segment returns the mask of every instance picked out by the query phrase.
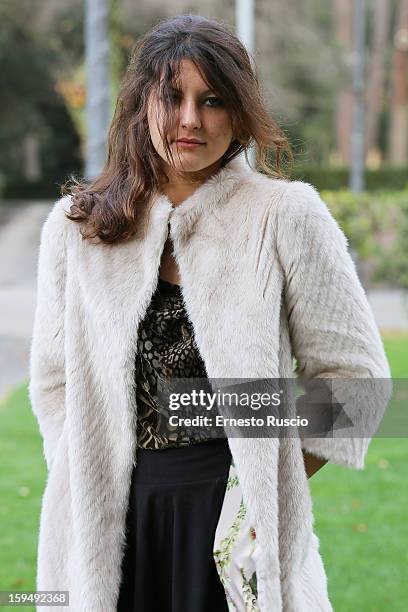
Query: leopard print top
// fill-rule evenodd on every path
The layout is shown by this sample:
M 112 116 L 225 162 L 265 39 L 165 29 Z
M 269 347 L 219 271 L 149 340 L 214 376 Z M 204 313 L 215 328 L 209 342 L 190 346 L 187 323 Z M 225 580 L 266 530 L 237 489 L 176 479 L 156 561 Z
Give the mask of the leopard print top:
M 135 372 L 136 380 L 137 416 L 137 447 L 141 448 L 156 449 L 185 446 L 207 440 L 210 436 L 201 428 L 196 437 L 188 437 L 181 428 L 172 427 L 159 411 L 157 400 L 157 377 L 164 379 L 172 377 L 190 378 L 188 377 L 207 378 L 205 366 L 195 343 L 193 327 L 187 315 L 180 286 L 159 278 L 157 287 L 145 316 L 140 324 L 138 332 L 138 347 Z

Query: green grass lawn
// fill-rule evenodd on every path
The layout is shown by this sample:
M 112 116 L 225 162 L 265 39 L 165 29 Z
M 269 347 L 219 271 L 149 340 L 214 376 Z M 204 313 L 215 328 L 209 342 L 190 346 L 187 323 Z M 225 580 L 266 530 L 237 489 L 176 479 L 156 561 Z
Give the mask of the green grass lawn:
M 406 473 L 408 462 L 408 444 L 405 438 L 373 438 L 366 459 L 366 470 L 358 471 L 331 464 L 327 464 L 309 480 L 313 498 L 316 534 L 320 537 L 321 552 L 328 577 L 329 594 L 336 612 L 406 612 L 408 605 L 408 583 L 406 578 L 408 562 L 408 526 L 407 522 L 408 492 Z M 393 378 L 408 378 L 408 335 L 387 335 L 383 339 Z
M 314 507 L 315 525 L 328 578 L 329 591 L 335 612 L 406 612 L 408 600 L 408 583 L 406 576 L 408 561 L 408 527 L 406 517 L 408 505 L 408 491 L 406 473 L 408 462 L 408 445 L 406 439 L 399 438 L 387 439 L 375 438 L 371 441 L 364 472 L 328 464 L 310 479 Z M 36 553 L 41 499 L 46 479 L 46 468 L 42 453 L 42 443 L 36 421 L 29 406 L 26 384 L 0 403 L 0 590 L 35 590 Z M 408 378 L 408 335 L 385 336 L 384 343 L 394 378 Z M 11 612 L 17 606 L 1 608 Z M 26 611 L 33 607 L 24 606 Z
M 20 386 L 6 401 L 0 403 L 0 573 L 0 590 L 14 590 L 18 591 L 35 589 L 35 568 L 38 527 L 41 497 L 46 477 L 46 468 L 42 453 L 42 443 L 35 418 L 30 409 L 27 394 L 27 386 Z M 17 606 L 23 610 L 34 610 L 35 607 Z M 12 611 L 16 606 L 0 608 Z

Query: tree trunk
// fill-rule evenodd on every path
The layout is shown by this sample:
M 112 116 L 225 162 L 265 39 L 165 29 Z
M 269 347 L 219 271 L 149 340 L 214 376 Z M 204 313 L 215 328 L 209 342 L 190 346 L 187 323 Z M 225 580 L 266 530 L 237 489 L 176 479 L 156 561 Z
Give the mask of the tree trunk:
M 23 138 L 22 145 L 22 165 L 23 175 L 28 181 L 37 181 L 41 176 L 39 141 L 38 135 L 33 133 L 29 133 Z
M 392 64 L 391 85 L 390 121 L 389 142 L 389 160 L 394 163 L 399 164 L 404 164 L 407 160 L 407 141 L 408 121 L 407 112 L 408 96 L 407 91 L 408 81 L 407 77 L 408 67 L 408 0 L 400 0 L 399 8 L 394 37 L 394 48 Z
M 338 93 L 335 122 L 335 128 L 338 156 L 341 163 L 349 165 L 351 161 L 351 137 L 353 110 L 352 76 L 351 72 L 352 64 L 353 36 L 353 0 L 334 0 L 333 7 L 334 29 L 336 39 L 343 49 L 343 59 L 345 66 L 350 70 L 350 79 Z
M 374 11 L 374 28 L 368 77 L 366 101 L 366 123 L 365 146 L 366 155 L 373 149 L 378 149 L 378 136 L 380 115 L 384 104 L 384 87 L 385 65 L 386 48 L 389 34 L 390 18 L 390 4 L 389 0 L 375 0 Z

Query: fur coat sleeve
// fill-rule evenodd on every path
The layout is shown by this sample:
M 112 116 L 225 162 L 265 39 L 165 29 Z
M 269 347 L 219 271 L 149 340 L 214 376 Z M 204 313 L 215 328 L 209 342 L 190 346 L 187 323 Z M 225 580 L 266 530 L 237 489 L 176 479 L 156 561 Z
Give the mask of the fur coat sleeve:
M 34 415 L 37 419 L 43 442 L 44 456 L 48 469 L 50 469 L 63 426 L 65 417 L 65 365 L 64 334 L 65 284 L 66 270 L 64 219 L 63 203 L 65 198 L 56 202 L 42 227 L 37 272 L 37 298 L 30 352 L 30 374 L 28 392 Z
M 364 290 L 358 277 L 354 263 L 348 251 L 347 238 L 314 187 L 306 183 L 296 181 L 289 184 L 280 206 L 277 223 L 277 251 L 284 273 L 284 292 L 287 308 L 292 348 L 297 364 L 295 370 L 300 386 L 306 390 L 312 378 L 331 379 L 332 391 L 350 418 L 352 426 L 349 430 L 335 429 L 326 437 L 302 439 L 302 448 L 320 458 L 351 468 L 362 469 L 370 440 L 382 417 L 391 391 L 391 375 L 381 338 Z

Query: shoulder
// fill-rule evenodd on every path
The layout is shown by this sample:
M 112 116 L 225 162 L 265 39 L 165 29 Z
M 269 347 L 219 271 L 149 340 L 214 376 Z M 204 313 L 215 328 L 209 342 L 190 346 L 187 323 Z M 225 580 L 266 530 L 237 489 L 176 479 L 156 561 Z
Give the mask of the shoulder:
M 301 236 L 305 239 L 323 234 L 323 240 L 333 240 L 338 241 L 344 246 L 348 244 L 348 240 L 329 208 L 317 189 L 312 184 L 299 180 L 292 180 L 284 178 L 277 178 L 252 170 L 247 176 L 241 191 L 238 196 L 241 202 L 246 202 L 253 211 L 258 210 L 261 214 L 269 217 L 275 234 L 278 234 L 277 239 L 284 237 L 285 241 L 289 244 L 296 236 L 298 240 Z
M 65 213 L 70 211 L 72 200 L 70 195 L 65 195 L 54 202 L 43 224 L 41 231 L 41 238 L 40 240 L 42 248 L 52 251 L 54 253 L 60 252 L 65 249 L 68 232 L 73 223 L 67 218 Z
M 287 243 L 292 243 L 294 239 L 307 239 L 308 235 L 314 237 L 321 233 L 332 236 L 344 243 L 347 240 L 333 215 L 317 189 L 312 184 L 302 181 L 270 176 L 257 171 L 252 171 L 247 177 L 237 195 L 238 203 L 247 207 L 254 214 L 261 215 L 262 219 L 267 219 L 276 241 L 283 240 Z
M 66 217 L 65 213 L 70 211 L 70 209 L 72 202 L 72 197 L 69 195 L 64 195 L 53 203 L 49 212 L 46 219 L 45 224 L 51 227 L 63 229 L 65 226 L 66 228 L 71 221 Z
M 322 198 L 317 188 L 307 182 L 299 181 L 288 181 L 287 186 L 282 203 L 282 208 L 295 215 L 307 215 L 311 214 L 316 215 L 321 215 L 324 217 L 331 216 L 330 210 Z
M 278 224 L 283 228 L 289 231 L 296 229 L 302 226 L 312 232 L 317 232 L 321 230 L 333 234 L 339 239 L 344 242 L 346 239 L 337 221 L 316 187 L 306 182 L 300 181 L 286 181 L 285 187 L 282 191 L 282 196 L 279 200 L 277 207 Z
M 299 216 L 311 215 L 321 215 L 326 216 L 331 214 L 326 204 L 322 198 L 316 187 L 309 183 L 298 180 L 289 180 L 279 181 L 270 179 L 272 183 L 271 188 L 273 190 L 278 188 L 280 196 L 277 211 L 280 214 Z M 275 185 L 279 182 L 279 188 Z
M 50 233 L 54 232 L 65 235 L 74 224 L 75 223 L 66 217 L 66 213 L 69 213 L 72 203 L 72 195 L 64 195 L 53 203 L 44 223 L 43 228 L 43 233 Z
M 338 246 L 342 252 L 348 248 L 348 239 L 316 187 L 306 182 L 300 181 L 288 181 L 276 206 L 276 226 L 278 243 L 287 245 L 300 243 L 304 246 L 311 245 L 315 242 L 326 248 Z
M 303 181 L 272 177 L 254 170 L 247 179 L 247 188 L 251 189 L 253 193 L 265 200 L 269 203 L 272 212 L 279 214 L 300 216 L 310 214 L 320 214 L 324 216 L 330 215 L 330 211 L 315 187 L 309 183 Z

